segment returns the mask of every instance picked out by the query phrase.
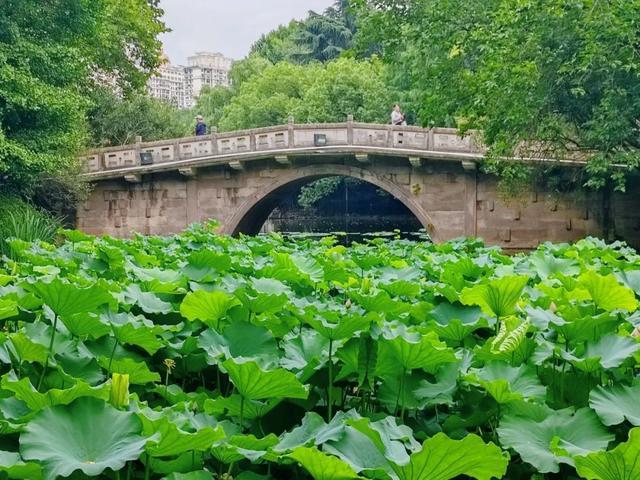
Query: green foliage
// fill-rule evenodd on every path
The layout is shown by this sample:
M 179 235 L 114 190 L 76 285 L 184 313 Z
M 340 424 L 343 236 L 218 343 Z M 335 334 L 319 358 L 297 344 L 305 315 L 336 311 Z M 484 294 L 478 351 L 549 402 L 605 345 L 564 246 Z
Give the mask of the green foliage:
M 15 198 L 1 196 L 0 199 L 0 254 L 10 255 L 10 248 L 7 242 L 10 238 L 14 238 L 29 242 L 40 240 L 47 242 L 51 242 L 61 224 L 59 220 L 36 208 Z
M 579 475 L 583 478 L 590 480 L 631 480 L 640 476 L 640 429 L 634 428 L 629 433 L 629 438 L 627 442 L 619 444 L 616 448 L 608 452 L 603 452 L 591 453 L 586 456 L 581 456 L 576 458 L 576 465 Z
M 87 95 L 100 83 L 108 82 L 116 85 L 126 92 L 142 88 L 148 74 L 159 64 L 160 44 L 156 36 L 165 29 L 160 19 L 161 11 L 154 2 L 143 0 L 106 0 L 95 2 L 80 0 L 55 0 L 45 5 L 37 0 L 7 0 L 0 11 L 0 179 L 3 192 L 29 194 L 49 177 L 77 169 L 77 155 L 85 145 L 86 135 L 85 113 L 89 104 Z
M 0 262 L 0 407 L 0 470 L 12 478 L 47 479 L 65 475 L 118 478 L 215 478 L 212 472 L 242 479 L 276 478 L 317 479 L 372 478 L 379 480 L 532 479 L 549 473 L 564 478 L 635 479 L 638 374 L 638 303 L 633 290 L 640 255 L 624 245 L 588 238 L 571 245 L 544 244 L 535 253 L 507 256 L 474 240 L 459 240 L 440 245 L 378 238 L 344 248 L 332 238 L 287 240 L 279 236 L 228 238 L 211 233 L 212 227 L 195 225 L 183 234 L 169 237 L 96 238 L 74 231 L 61 231 L 62 245 L 12 241 L 13 258 Z
M 29 460 L 36 460 L 42 465 L 45 479 L 52 480 L 61 476 L 65 477 L 78 470 L 89 476 L 96 476 L 108 468 L 116 471 L 123 467 L 127 461 L 138 458 L 147 440 L 139 435 L 141 430 L 141 422 L 134 414 L 119 412 L 101 400 L 89 398 L 82 398 L 67 407 L 55 407 L 42 412 L 33 419 L 20 437 L 20 447 L 22 457 Z
M 150 141 L 189 136 L 193 128 L 193 119 L 191 114 L 187 112 L 182 112 L 160 100 L 139 94 L 133 94 L 125 98 L 117 95 L 107 89 L 99 89 L 92 96 L 92 107 L 88 114 L 89 127 L 92 146 L 97 147 L 132 144 L 137 136 L 142 137 L 143 141 Z
M 284 63 L 262 67 L 259 75 L 250 76 L 239 85 L 236 95 L 229 99 L 221 114 L 220 129 L 225 131 L 285 124 L 289 116 L 293 115 L 297 123 L 330 122 L 345 122 L 348 114 L 353 114 L 357 121 L 386 123 L 393 97 L 385 82 L 385 68 L 375 60 L 360 61 L 349 59 L 340 59 L 323 65 L 313 64 L 304 66 Z M 208 109 L 205 113 L 211 116 L 220 115 Z
M 353 46 L 353 40 L 356 29 L 355 18 L 349 8 L 349 0 L 338 0 L 321 14 L 310 10 L 306 19 L 301 21 L 293 21 L 263 36 L 252 46 L 251 55 L 256 55 L 266 59 L 272 63 L 285 62 L 304 64 L 316 61 L 323 62 L 334 60 Z
M 395 69 L 403 72 L 409 89 L 418 93 L 417 103 L 422 124 L 445 124 L 482 130 L 484 139 L 495 159 L 505 155 L 521 155 L 539 158 L 592 155 L 586 170 L 588 178 L 581 181 L 592 187 L 602 187 L 611 179 L 620 190 L 624 188 L 624 172 L 613 165 L 623 165 L 635 170 L 640 162 L 637 120 L 640 114 L 640 65 L 634 40 L 640 32 L 636 19 L 640 11 L 640 2 L 617 0 L 603 3 L 593 0 L 582 2 L 548 1 L 506 2 L 501 0 L 459 1 L 414 0 L 403 2 L 392 0 L 357 0 L 361 31 L 360 43 L 363 48 L 373 42 L 382 45 L 384 57 Z M 491 167 L 512 181 L 511 190 L 526 181 L 528 171 L 511 163 L 499 161 Z

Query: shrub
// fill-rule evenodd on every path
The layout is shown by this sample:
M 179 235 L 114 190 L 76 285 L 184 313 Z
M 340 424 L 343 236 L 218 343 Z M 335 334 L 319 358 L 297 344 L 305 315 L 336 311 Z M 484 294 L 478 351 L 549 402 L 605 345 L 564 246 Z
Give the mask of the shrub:
M 14 238 L 31 242 L 37 240 L 51 241 L 55 236 L 56 232 L 61 225 L 60 219 L 52 216 L 36 207 L 19 199 L 12 197 L 0 197 L 0 254 L 9 255 L 10 251 L 7 239 Z

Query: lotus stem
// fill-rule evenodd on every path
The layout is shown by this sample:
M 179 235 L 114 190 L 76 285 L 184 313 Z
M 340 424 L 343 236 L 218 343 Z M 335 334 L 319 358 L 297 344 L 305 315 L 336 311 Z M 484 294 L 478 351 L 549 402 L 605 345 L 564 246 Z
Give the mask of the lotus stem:
M 244 403 L 245 399 L 244 396 L 241 396 L 240 403 L 240 413 L 239 418 L 240 424 L 240 428 L 243 429 L 243 425 Z
M 150 457 L 148 453 L 146 455 L 145 469 L 144 480 L 149 480 L 150 478 Z
M 328 396 L 327 394 L 328 400 L 328 417 L 327 422 L 330 422 L 333 416 L 333 367 L 332 360 L 333 340 L 329 339 L 329 379 Z
M 114 346 L 111 353 L 109 360 L 108 367 L 108 374 L 111 375 L 112 373 L 111 369 L 112 365 L 112 363 L 115 353 L 118 344 L 118 340 L 116 337 L 115 341 Z
M 404 369 L 403 369 L 401 378 L 400 379 L 400 385 L 398 397 L 398 402 L 399 400 L 401 408 L 400 417 L 401 420 L 404 424 L 405 405 L 402 397 L 404 388 L 404 383 L 406 374 L 406 370 Z
M 39 391 L 42 384 L 48 368 L 49 360 L 52 351 L 57 327 L 58 316 L 56 313 L 54 316 L 54 320 L 52 328 L 52 332 L 44 366 L 36 388 Z

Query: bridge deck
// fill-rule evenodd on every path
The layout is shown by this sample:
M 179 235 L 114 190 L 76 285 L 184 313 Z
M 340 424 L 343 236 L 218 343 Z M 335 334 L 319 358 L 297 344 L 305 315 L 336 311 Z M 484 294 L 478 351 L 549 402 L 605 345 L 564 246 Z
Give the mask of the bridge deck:
M 486 150 L 474 133 L 461 137 L 456 129 L 446 128 L 424 128 L 409 126 L 397 126 L 359 123 L 348 121 L 344 123 L 326 124 L 295 124 L 291 122 L 287 125 L 224 133 L 215 132 L 209 135 L 134 144 L 95 150 L 82 157 L 84 164 L 84 178 L 94 181 L 123 177 L 135 179 L 141 174 L 177 170 L 185 172 L 197 167 L 227 164 L 238 171 L 244 168 L 244 163 L 265 158 L 275 158 L 278 162 L 286 164 L 295 156 L 317 156 L 354 155 L 363 162 L 368 161 L 368 155 L 405 158 L 416 166 L 422 159 L 460 161 L 473 166 L 484 158 Z M 556 160 L 523 158 L 518 161 L 553 162 L 570 166 L 581 165 L 585 162 L 573 160 Z

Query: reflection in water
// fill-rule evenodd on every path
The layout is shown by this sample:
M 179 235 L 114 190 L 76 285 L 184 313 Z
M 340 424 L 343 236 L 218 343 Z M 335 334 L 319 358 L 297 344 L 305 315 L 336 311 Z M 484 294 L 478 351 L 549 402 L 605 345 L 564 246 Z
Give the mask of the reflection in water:
M 354 243 L 364 243 L 376 239 L 400 239 L 421 242 L 431 242 L 430 237 L 424 230 L 407 232 L 409 231 L 387 231 L 360 233 L 356 232 L 346 233 L 348 232 L 315 232 L 311 233 L 295 232 L 288 232 L 280 231 L 279 233 L 291 240 L 320 239 L 330 236 L 335 237 L 338 244 L 348 246 Z
M 312 184 L 300 187 L 297 191 L 287 193 L 282 196 L 262 227 L 261 233 L 280 232 L 307 234 L 320 237 L 330 232 L 345 232 L 344 241 L 352 242 L 358 238 L 365 239 L 373 235 L 379 237 L 389 236 L 421 240 L 425 238 L 420 222 L 403 203 L 371 184 L 350 178 L 334 177 L 327 183 L 325 178 L 316 183 L 317 188 Z

